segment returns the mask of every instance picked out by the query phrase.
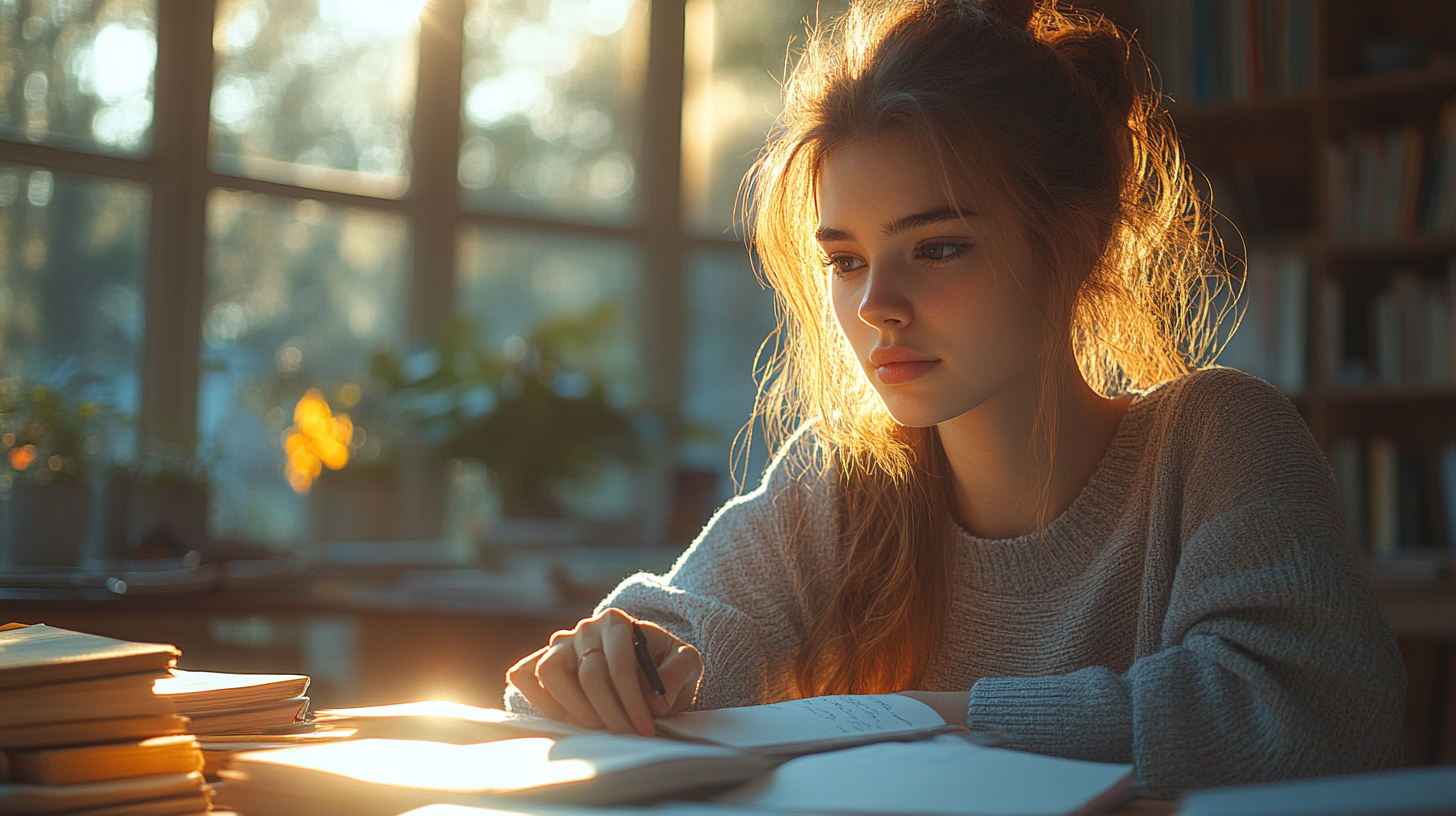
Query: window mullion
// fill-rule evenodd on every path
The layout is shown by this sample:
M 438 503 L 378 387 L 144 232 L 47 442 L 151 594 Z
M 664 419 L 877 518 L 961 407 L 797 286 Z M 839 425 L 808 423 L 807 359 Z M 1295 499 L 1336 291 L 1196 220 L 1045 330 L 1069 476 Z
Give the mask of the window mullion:
M 187 441 L 196 434 L 200 341 L 205 278 L 207 159 L 210 97 L 213 73 L 213 36 L 214 2 L 159 2 L 153 157 L 154 175 L 146 293 L 139 442 L 144 448 L 155 440 Z
M 409 328 L 413 341 L 434 341 L 440 325 L 452 313 L 455 270 L 455 234 L 460 215 L 456 181 L 456 165 L 460 141 L 460 106 L 465 0 L 431 0 L 422 12 L 419 45 L 418 87 L 412 148 L 413 160 L 412 184 L 406 201 L 413 220 L 413 262 Z
M 460 118 L 465 0 L 430 0 L 421 13 L 415 121 L 411 147 L 413 159 L 411 186 L 405 202 L 412 223 L 413 263 L 410 275 L 409 334 L 412 343 L 432 343 L 454 309 L 456 233 L 461 216 L 455 168 L 460 144 Z M 421 451 L 406 458 L 400 485 L 403 492 L 401 528 L 406 537 L 435 538 L 442 536 L 445 502 L 444 470 L 434 453 Z
M 648 400 L 657 405 L 677 405 L 680 396 L 685 299 L 684 266 L 685 237 L 683 231 L 681 181 L 681 152 L 685 0 L 650 0 L 649 53 L 645 82 L 640 163 L 643 183 L 639 188 L 642 224 L 641 239 L 644 267 L 639 343 L 642 350 Z

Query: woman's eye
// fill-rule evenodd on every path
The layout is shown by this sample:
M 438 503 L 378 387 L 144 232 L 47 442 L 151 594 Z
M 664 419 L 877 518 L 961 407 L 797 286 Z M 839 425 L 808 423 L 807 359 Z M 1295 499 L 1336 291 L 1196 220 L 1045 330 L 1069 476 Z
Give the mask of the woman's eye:
M 842 277 L 858 270 L 864 266 L 864 261 L 852 255 L 832 255 L 824 260 L 824 265 L 836 275 Z
M 931 261 L 947 261 L 957 256 L 969 248 L 969 244 L 948 242 L 928 242 L 919 246 L 916 251 L 918 256 Z

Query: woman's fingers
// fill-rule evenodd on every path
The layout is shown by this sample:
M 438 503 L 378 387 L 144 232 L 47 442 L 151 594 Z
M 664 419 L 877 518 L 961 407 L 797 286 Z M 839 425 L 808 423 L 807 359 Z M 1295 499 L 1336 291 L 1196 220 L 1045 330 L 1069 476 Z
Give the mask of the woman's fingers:
M 537 664 L 549 649 L 549 645 L 534 652 L 519 661 L 507 671 L 507 681 L 535 708 L 546 718 L 559 720 L 565 716 L 565 710 L 549 691 L 541 685 L 537 677 Z
M 638 731 L 627 714 L 615 686 L 611 662 L 620 658 L 611 651 L 612 645 L 602 639 L 605 632 L 594 631 L 589 639 L 585 633 L 577 638 L 579 660 L 577 676 L 580 687 L 605 727 L 613 733 L 630 734 Z
M 607 663 L 616 699 L 630 722 L 634 732 L 644 736 L 652 736 L 657 732 L 652 721 L 654 716 L 644 695 L 645 674 L 638 660 L 632 627 L 632 623 L 629 619 L 604 628 L 603 643 L 607 657 Z
M 591 701 L 582 690 L 578 680 L 579 657 L 577 637 L 560 639 L 546 650 L 546 654 L 537 662 L 536 673 L 540 686 L 547 690 L 565 710 L 564 719 L 588 728 L 603 728 L 604 724 Z
M 693 703 L 704 665 L 697 650 L 655 624 L 638 621 L 647 639 L 648 649 L 667 694 L 661 696 L 652 690 L 637 655 L 633 638 L 633 618 L 617 609 L 609 609 L 580 623 L 572 630 L 553 633 L 549 646 L 527 656 L 509 670 L 506 678 L 545 716 L 591 728 L 606 728 L 616 733 L 636 733 L 649 736 L 656 732 L 652 719 L 685 709 Z
M 656 717 L 685 710 L 695 699 L 698 682 L 702 674 L 703 665 L 700 653 L 692 646 L 685 643 L 656 624 L 644 621 L 638 622 L 644 633 L 666 693 L 662 698 L 655 694 L 650 696 L 658 699 L 658 705 L 653 709 Z

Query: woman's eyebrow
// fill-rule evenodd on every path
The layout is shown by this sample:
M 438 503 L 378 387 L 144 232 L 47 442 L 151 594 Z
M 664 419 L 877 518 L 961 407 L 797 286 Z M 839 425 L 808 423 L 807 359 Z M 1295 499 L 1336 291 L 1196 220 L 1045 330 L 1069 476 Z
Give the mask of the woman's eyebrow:
M 958 220 L 978 216 L 977 212 L 946 205 L 936 207 L 902 217 L 883 226 L 882 231 L 886 236 L 892 236 L 905 231 L 945 221 Z M 849 231 L 820 226 L 814 234 L 819 243 L 853 240 L 853 234 Z
M 950 220 L 958 220 L 977 216 L 977 212 L 948 205 L 944 205 L 906 216 L 885 225 L 881 230 L 885 235 L 890 236 L 912 229 Z

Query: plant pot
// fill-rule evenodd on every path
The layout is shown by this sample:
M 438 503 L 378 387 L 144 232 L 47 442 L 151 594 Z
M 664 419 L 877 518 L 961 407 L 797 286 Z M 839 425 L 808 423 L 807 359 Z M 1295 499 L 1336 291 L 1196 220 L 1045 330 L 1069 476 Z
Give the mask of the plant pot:
M 393 472 L 358 474 L 327 472 L 313 484 L 308 497 L 309 538 L 315 542 L 399 540 L 401 533 L 397 477 Z
M 22 484 L 13 486 L 6 504 L 5 535 L 8 562 L 14 565 L 56 567 L 71 567 L 80 564 L 90 525 L 92 496 L 89 486 L 83 483 L 54 483 L 40 485 Z

